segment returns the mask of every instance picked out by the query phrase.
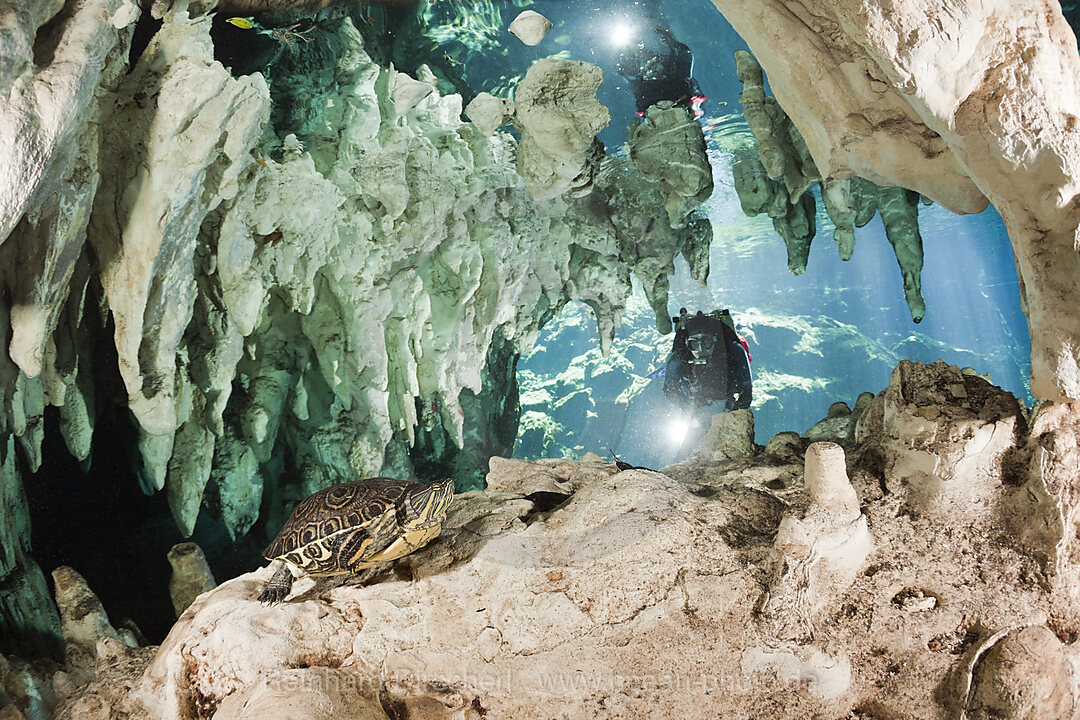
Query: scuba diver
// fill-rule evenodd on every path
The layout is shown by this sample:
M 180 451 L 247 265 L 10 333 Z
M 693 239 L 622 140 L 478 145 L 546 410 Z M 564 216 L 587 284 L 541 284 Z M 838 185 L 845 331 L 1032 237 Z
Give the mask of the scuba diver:
M 666 49 L 657 49 L 642 41 L 624 50 L 619 59 L 617 67 L 618 74 L 626 78 L 635 97 L 637 114 L 642 117 L 649 107 L 664 99 L 691 110 L 695 118 L 702 116 L 701 104 L 705 99 L 692 75 L 693 65 L 693 56 L 688 46 L 678 41 L 666 27 L 658 25 L 653 28 Z
M 714 412 L 749 408 L 751 403 L 752 381 L 749 364 L 750 358 L 747 342 L 736 333 L 729 310 L 715 311 L 707 315 L 699 311 L 691 317 L 683 307 L 678 317 L 673 318 L 677 328 L 672 348 L 664 372 L 664 393 L 672 403 L 690 410 L 715 405 Z

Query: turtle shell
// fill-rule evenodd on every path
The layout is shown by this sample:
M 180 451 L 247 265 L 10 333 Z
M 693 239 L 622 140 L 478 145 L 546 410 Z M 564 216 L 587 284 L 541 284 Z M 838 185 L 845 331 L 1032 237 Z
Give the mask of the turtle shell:
M 281 560 L 296 566 L 307 574 L 320 575 L 344 572 L 335 564 L 332 550 L 335 539 L 342 534 L 361 528 L 371 537 L 371 542 L 365 554 L 375 555 L 398 539 L 402 533 L 396 517 L 400 501 L 425 486 L 419 483 L 379 477 L 354 481 L 333 486 L 315 493 L 298 503 L 276 538 L 263 553 L 268 560 Z

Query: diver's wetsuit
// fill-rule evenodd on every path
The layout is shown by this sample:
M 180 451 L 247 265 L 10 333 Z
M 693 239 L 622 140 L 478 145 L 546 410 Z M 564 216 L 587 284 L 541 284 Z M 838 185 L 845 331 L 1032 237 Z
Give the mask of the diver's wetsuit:
M 648 48 L 642 42 L 624 52 L 618 62 L 618 73 L 626 78 L 634 95 L 638 114 L 643 114 L 648 107 L 662 100 L 668 100 L 688 108 L 700 94 L 696 82 L 692 79 L 693 57 L 688 46 L 676 40 L 666 28 L 659 26 L 654 29 L 669 51 L 665 54 Z
M 671 401 L 677 404 L 702 407 L 717 403 L 725 410 L 750 408 L 752 381 L 747 354 L 736 332 L 716 317 L 698 316 L 689 321 L 695 325 L 678 331 L 665 370 L 664 392 Z M 704 330 L 719 338 L 706 362 L 699 364 L 692 363 L 693 356 L 685 343 L 689 333 L 696 333 Z

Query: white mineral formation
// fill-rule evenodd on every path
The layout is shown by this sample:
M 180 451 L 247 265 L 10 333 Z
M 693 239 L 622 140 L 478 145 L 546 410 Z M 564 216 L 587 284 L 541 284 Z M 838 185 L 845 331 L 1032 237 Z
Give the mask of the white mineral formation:
M 1061 643 L 1051 630 L 1044 626 L 1030 626 L 1008 633 L 977 658 L 971 684 L 970 692 L 964 705 L 965 717 L 971 720 L 991 720 L 995 718 L 1066 718 L 1075 717 L 1076 706 L 1073 695 L 1073 671 Z
M 957 512 L 928 521 L 904 511 L 920 488 L 892 482 L 880 458 L 950 451 L 951 437 L 926 435 L 915 449 L 907 437 L 862 436 L 849 454 L 828 441 L 812 444 L 803 456 L 796 435 L 768 443 L 791 457 L 761 455 L 669 467 L 664 473 L 618 469 L 597 457 L 537 462 L 492 459 L 488 490 L 456 497 L 440 537 L 421 551 L 363 577 L 300 581 L 291 600 L 266 608 L 255 599 L 270 575 L 269 568 L 229 581 L 194 601 L 149 663 L 126 651 L 127 674 L 94 680 L 57 708 L 56 719 L 105 720 L 110 712 L 173 720 L 215 710 L 225 718 L 326 717 L 328 706 L 342 709 L 336 717 L 383 718 L 372 697 L 408 718 L 692 717 L 730 716 L 734 709 L 778 720 L 875 715 L 932 720 L 967 718 L 1071 718 L 1076 709 L 1078 648 L 1073 638 L 1077 601 L 1068 587 L 1039 580 L 1046 561 L 986 530 L 1030 500 L 1013 497 L 1015 466 L 992 447 L 972 450 L 977 465 L 995 476 L 988 526 Z M 901 369 L 867 413 L 881 418 L 889 396 L 908 392 L 910 410 L 947 417 L 975 410 L 992 418 L 1009 397 L 967 374 L 968 396 L 912 397 L 903 373 L 918 372 L 931 388 L 947 387 L 958 369 L 935 365 Z M 1080 434 L 1080 416 L 1052 403 L 1049 423 L 1061 438 Z M 1047 455 L 1044 473 L 1069 473 L 1075 459 Z M 1014 450 L 1041 439 L 1017 436 Z M 874 545 L 868 544 L 867 519 L 873 520 Z
M 869 442 L 872 435 L 882 441 L 886 480 L 891 488 L 906 485 L 907 508 L 925 518 L 964 517 L 974 522 L 992 515 L 1000 487 L 1000 466 L 1004 456 L 1014 448 L 1025 423 L 1022 406 L 1011 396 L 978 377 L 962 374 L 960 370 L 940 361 L 928 366 L 902 361 L 895 370 L 889 387 L 861 417 L 856 431 L 860 442 Z
M 538 200 L 553 198 L 570 189 L 581 172 L 595 137 L 610 121 L 610 112 L 596 100 L 596 91 L 603 79 L 603 71 L 597 66 L 589 63 L 549 57 L 534 62 L 516 89 L 514 124 L 522 135 L 517 157 L 517 168 L 532 196 Z
M 83 685 L 93 677 L 96 663 L 98 641 L 102 638 L 110 638 L 119 642 L 120 636 L 110 622 L 100 602 L 81 576 L 71 567 L 62 566 L 53 571 L 57 606 L 60 611 L 65 653 L 65 673 L 74 685 Z
M 860 512 L 859 499 L 847 476 L 844 451 L 838 444 L 817 441 L 806 450 L 804 474 L 805 510 L 800 513 L 786 513 L 780 523 L 774 542 L 774 567 L 762 608 L 763 615 L 771 621 L 779 640 L 808 643 L 815 635 L 815 615 L 836 601 L 853 582 L 873 546 L 866 519 Z
M 638 123 L 632 130 L 628 140 L 629 154 L 638 172 L 645 178 L 659 183 L 669 224 L 673 227 L 682 227 L 686 222 L 687 215 L 711 196 L 713 188 L 712 172 L 701 126 L 688 111 L 667 101 L 662 101 L 646 109 L 647 122 Z
M 854 227 L 863 227 L 879 213 L 901 270 L 906 299 L 914 322 L 920 322 L 925 313 L 925 303 L 921 291 L 923 248 L 918 222 L 919 194 L 899 187 L 881 187 L 862 178 L 823 178 L 813 160 L 802 136 L 773 98 L 766 95 L 761 67 L 749 52 L 738 50 L 735 54 L 737 74 L 744 87 L 740 99 L 757 146 L 757 157 L 743 156 L 734 165 L 735 185 L 743 211 L 750 216 L 764 212 L 772 218 L 774 227 L 784 240 L 788 251 L 788 269 L 793 275 L 805 272 L 812 240 L 816 234 L 816 201 L 806 192 L 813 184 L 820 183 L 822 200 L 834 228 L 834 237 L 842 260 L 850 260 L 854 250 Z
M 177 618 L 201 594 L 214 588 L 217 584 L 201 547 L 193 542 L 175 544 L 166 556 L 172 568 L 172 572 L 169 583 L 169 593 Z
M 421 102 L 425 98 L 435 92 L 435 88 L 432 84 L 417 80 L 404 73 L 398 72 L 392 72 L 390 82 L 390 95 L 395 107 L 398 118 L 404 116 Z
M 531 10 L 524 10 L 510 23 L 508 31 L 517 37 L 526 45 L 534 46 L 539 44 L 552 26 L 551 21 L 541 14 Z
M 1080 601 L 1080 589 L 1074 586 L 1080 552 L 1080 540 L 1070 529 L 1080 526 L 1080 436 L 1075 419 L 1080 413 L 1080 405 L 1075 402 L 1044 404 L 1032 421 L 1027 441 L 1011 459 L 1009 482 L 1005 493 L 1011 513 L 1006 516 L 1004 522 L 1011 542 L 1039 559 L 1050 582 Z
M 109 19 L 125 5 L 121 0 L 94 0 L 73 4 L 66 23 L 49 31 L 54 45 L 48 63 L 35 61 L 35 43 L 42 27 L 66 4 L 61 0 L 27 3 L 0 1 L 0 143 L 0 268 L 11 302 L 10 358 L 31 378 L 41 374 L 49 336 L 56 330 L 86 237 L 86 222 L 98 187 L 97 156 L 101 131 L 84 123 L 87 116 L 98 114 L 99 90 L 113 90 L 123 73 L 123 59 L 114 50 L 127 44 L 131 30 L 114 28 Z M 74 380 L 74 369 L 64 380 Z
M 1080 113 L 1080 84 L 1069 80 L 1080 76 L 1075 37 L 1056 0 L 1019 4 L 1006 0 L 987 0 L 957 7 L 928 0 L 870 7 L 859 0 L 712 0 L 761 62 L 777 100 L 801 133 L 823 178 L 842 178 L 854 174 L 880 184 L 909 188 L 957 212 L 980 212 L 990 200 L 1006 222 L 1015 254 L 1032 344 L 1032 393 L 1041 398 L 1080 398 L 1080 283 L 1080 259 L 1075 240 L 1080 222 L 1075 178 L 1080 177 L 1080 138 L 1073 128 Z
M 466 106 L 465 113 L 473 124 L 485 135 L 490 135 L 499 127 L 511 121 L 514 110 L 514 104 L 512 100 L 497 97 L 485 92 L 481 92 Z

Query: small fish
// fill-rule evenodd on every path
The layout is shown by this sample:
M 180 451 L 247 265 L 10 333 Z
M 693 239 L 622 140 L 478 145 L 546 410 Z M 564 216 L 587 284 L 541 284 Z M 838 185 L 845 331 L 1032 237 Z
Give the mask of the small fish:
M 230 23 L 239 28 L 244 29 L 250 29 L 254 28 L 254 24 L 251 18 L 233 17 L 227 19 L 226 22 Z

